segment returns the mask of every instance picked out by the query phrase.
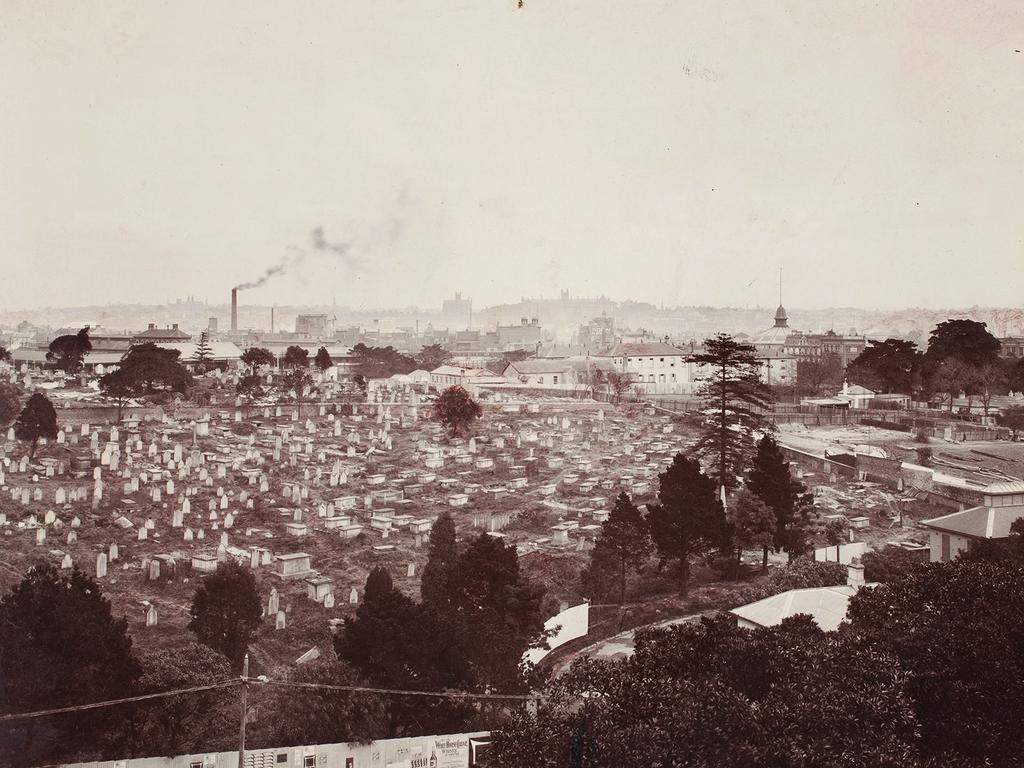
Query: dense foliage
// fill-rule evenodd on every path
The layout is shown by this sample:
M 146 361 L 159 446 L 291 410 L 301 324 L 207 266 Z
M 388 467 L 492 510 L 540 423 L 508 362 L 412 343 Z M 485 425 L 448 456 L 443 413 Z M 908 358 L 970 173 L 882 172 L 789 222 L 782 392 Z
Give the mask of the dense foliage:
M 51 565 L 39 565 L 30 570 L 23 580 L 0 599 L 0 713 L 39 710 L 120 697 L 131 689 L 141 670 L 133 654 L 125 620 L 112 617 L 109 601 L 103 597 L 96 583 L 76 568 L 64 575 Z M 0 764 L 23 765 L 40 764 L 70 748 L 95 751 L 103 746 L 102 734 L 112 730 L 118 714 L 108 709 L 73 713 L 53 718 L 43 718 L 0 724 Z
M 56 438 L 58 430 L 56 411 L 48 398 L 40 393 L 34 393 L 29 398 L 14 425 L 16 438 L 30 443 L 30 459 L 34 457 L 39 439 L 44 438 L 52 439 Z
M 659 475 L 658 504 L 648 504 L 647 523 L 662 564 L 675 560 L 678 564 L 680 590 L 685 596 L 689 587 L 691 558 L 725 546 L 728 538 L 728 530 L 723 508 L 716 494 L 716 482 L 704 474 L 697 460 L 676 454 L 671 465 Z
M 195 591 L 190 611 L 191 618 L 189 628 L 201 643 L 210 647 L 227 657 L 236 670 L 240 669 L 248 646 L 260 623 L 262 611 L 253 575 L 250 570 L 232 561 L 218 565 L 216 572 L 204 577 Z
M 434 419 L 442 423 L 453 437 L 467 431 L 470 424 L 482 415 L 482 408 L 463 387 L 456 385 L 447 388 L 438 396 L 434 404 L 433 411 Z

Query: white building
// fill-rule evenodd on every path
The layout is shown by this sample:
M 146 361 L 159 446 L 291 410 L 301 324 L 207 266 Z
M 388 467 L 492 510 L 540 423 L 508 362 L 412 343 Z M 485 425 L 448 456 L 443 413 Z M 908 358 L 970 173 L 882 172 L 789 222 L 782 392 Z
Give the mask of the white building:
M 600 356 L 610 359 L 613 367 L 617 372 L 628 374 L 639 392 L 647 394 L 681 394 L 693 392 L 694 365 L 685 361 L 689 353 L 664 342 L 650 342 L 648 343 L 619 343 Z
M 972 541 L 1007 538 L 1010 534 L 1010 527 L 1018 519 L 1024 516 L 1024 480 L 991 484 L 982 491 L 983 505 L 920 522 L 929 530 L 930 558 L 931 562 L 948 562 L 970 547 Z

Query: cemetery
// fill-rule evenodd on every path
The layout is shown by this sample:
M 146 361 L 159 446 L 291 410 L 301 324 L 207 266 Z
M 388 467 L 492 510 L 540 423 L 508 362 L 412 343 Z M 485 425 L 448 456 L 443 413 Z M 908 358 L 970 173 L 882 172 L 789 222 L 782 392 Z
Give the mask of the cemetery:
M 46 560 L 67 569 L 75 566 L 100 580 L 117 616 L 123 614 L 139 648 L 171 647 L 186 640 L 190 600 L 198 580 L 231 559 L 253 570 L 266 611 L 254 652 L 264 664 L 287 663 L 329 637 L 331 624 L 357 608 L 367 572 L 383 564 L 403 591 L 417 595 L 432 523 L 443 509 L 453 516 L 461 540 L 488 533 L 515 545 L 534 578 L 544 582 L 548 562 L 569 560 L 581 569 L 616 493 L 625 489 L 641 503 L 653 499 L 659 471 L 692 439 L 670 418 L 633 403 L 627 410 L 589 400 L 492 395 L 468 437 L 450 439 L 441 425 L 430 420 L 430 403 L 410 385 L 373 388 L 367 402 L 343 403 L 327 383 L 318 402 L 242 405 L 127 414 L 121 423 L 88 421 L 72 409 L 60 409 L 58 438 L 41 442 L 32 462 L 11 430 L 0 439 L 0 575 L 9 588 L 31 564 Z M 558 579 L 544 584 L 556 599 L 579 601 L 575 580 Z

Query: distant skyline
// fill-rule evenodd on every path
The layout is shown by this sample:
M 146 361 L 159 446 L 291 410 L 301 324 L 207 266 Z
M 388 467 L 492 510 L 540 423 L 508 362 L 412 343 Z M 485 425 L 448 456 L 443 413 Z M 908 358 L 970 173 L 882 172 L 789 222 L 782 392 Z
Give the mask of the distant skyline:
M 670 305 L 775 306 L 782 266 L 787 308 L 1019 307 L 1024 301 L 1024 52 L 1024 5 L 1017 1 L 964 3 L 941 0 L 847 4 L 835 2 L 527 2 L 351 3 L 104 2 L 101 7 L 34 0 L 6 0 L 0 20 L 0 249 L 3 309 L 160 302 L 190 295 L 224 305 L 234 285 L 259 284 L 239 294 L 245 304 L 344 305 L 357 309 L 417 306 L 432 310 L 458 289 L 483 306 L 571 294 Z

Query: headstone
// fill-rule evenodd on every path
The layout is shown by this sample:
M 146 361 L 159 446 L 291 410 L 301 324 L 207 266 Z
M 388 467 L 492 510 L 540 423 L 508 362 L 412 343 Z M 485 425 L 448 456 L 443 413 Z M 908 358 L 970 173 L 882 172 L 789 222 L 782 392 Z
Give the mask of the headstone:
M 155 605 L 151 604 L 147 609 L 146 614 L 146 626 L 156 626 L 158 623 L 158 614 Z M 154 561 L 155 562 L 158 566 L 158 561 Z
M 104 578 L 107 573 L 107 554 L 102 552 L 97 556 L 96 565 L 96 578 Z
M 356 587 L 352 587 L 350 591 L 349 598 L 349 605 L 357 605 L 359 600 L 358 596 L 358 592 Z
M 284 611 L 280 610 L 276 612 L 275 630 L 282 630 L 286 628 L 286 615 Z

